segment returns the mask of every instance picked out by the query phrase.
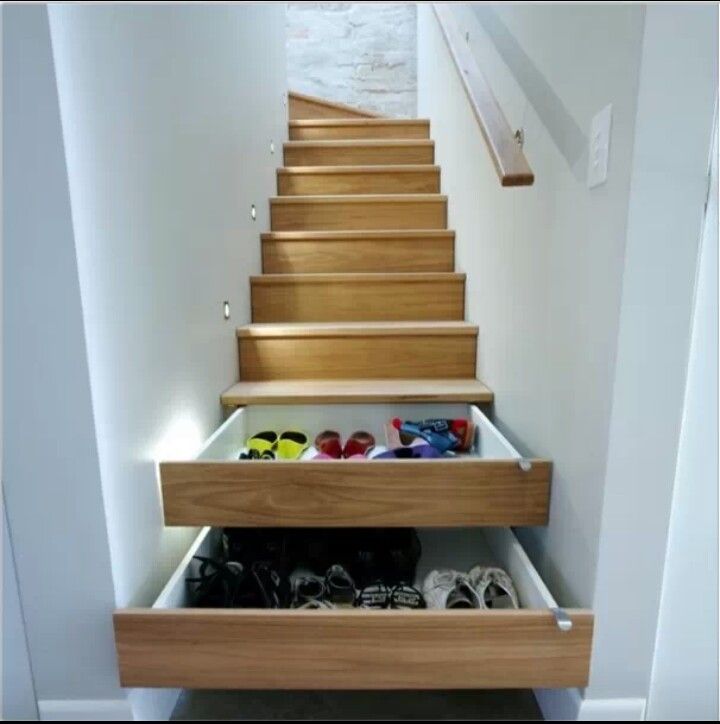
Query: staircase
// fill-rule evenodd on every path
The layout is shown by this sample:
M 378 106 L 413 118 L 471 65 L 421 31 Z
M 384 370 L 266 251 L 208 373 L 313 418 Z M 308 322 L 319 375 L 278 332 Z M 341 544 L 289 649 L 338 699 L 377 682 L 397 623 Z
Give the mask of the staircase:
M 441 193 L 428 121 L 387 119 L 291 93 L 289 138 L 284 150 L 285 167 L 278 170 L 278 196 L 271 198 L 271 231 L 261 236 L 263 274 L 251 279 L 252 323 L 237 330 L 241 380 L 221 396 L 230 414 L 192 459 L 159 462 L 159 476 L 165 525 L 204 527 L 151 607 L 118 610 L 113 617 L 120 675 L 123 686 L 228 689 L 425 689 L 569 687 L 587 686 L 593 627 L 592 611 L 560 608 L 510 528 L 548 523 L 551 464 L 546 460 L 523 458 L 478 406 L 492 402 L 492 393 L 475 377 L 478 328 L 464 319 L 465 277 L 454 272 L 454 233 L 447 229 L 447 200 Z M 522 610 L 378 611 L 359 610 L 193 609 L 184 580 L 198 573 L 196 556 L 216 556 L 222 526 L 261 527 L 417 527 L 423 540 L 422 566 L 468 569 L 483 555 L 510 573 L 521 598 Z M 426 460 L 417 459 L 250 461 L 237 458 L 250 433 L 291 425 L 312 435 L 323 429 L 373 431 L 379 443 L 387 420 L 392 418 L 467 417 L 476 424 L 476 442 L 469 454 Z
M 237 330 L 241 380 L 221 397 L 227 407 L 259 403 L 398 401 L 441 401 L 490 403 L 493 395 L 475 376 L 478 328 L 464 320 L 466 275 L 454 272 L 454 232 L 447 229 L 447 198 L 440 193 L 440 168 L 434 164 L 434 148 L 427 119 L 384 119 L 359 110 L 291 93 L 288 142 L 284 146 L 284 166 L 277 171 L 277 196 L 270 199 L 271 232 L 261 234 L 263 275 L 251 277 L 252 323 Z

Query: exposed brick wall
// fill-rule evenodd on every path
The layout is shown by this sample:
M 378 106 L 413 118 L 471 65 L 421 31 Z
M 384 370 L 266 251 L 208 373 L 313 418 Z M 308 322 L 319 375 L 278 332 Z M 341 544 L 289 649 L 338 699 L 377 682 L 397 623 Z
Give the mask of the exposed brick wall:
M 416 4 L 412 2 L 376 2 L 358 3 L 336 2 L 288 2 L 287 7 L 287 51 L 288 87 L 293 90 L 356 106 L 391 116 L 416 116 Z

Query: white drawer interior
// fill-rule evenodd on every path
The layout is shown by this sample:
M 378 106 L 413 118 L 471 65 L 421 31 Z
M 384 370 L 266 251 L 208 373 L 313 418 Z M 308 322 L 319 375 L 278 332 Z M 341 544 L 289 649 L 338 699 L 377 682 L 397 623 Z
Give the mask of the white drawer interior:
M 484 529 L 418 530 L 422 545 L 422 555 L 417 569 L 416 585 L 420 586 L 427 573 L 436 568 L 452 568 L 462 571 L 467 571 L 476 564 L 495 565 L 505 569 L 510 575 L 517 591 L 521 607 L 528 609 L 556 609 L 558 605 L 510 528 L 488 528 Z M 190 604 L 185 578 L 196 575 L 199 563 L 193 560 L 193 555 L 212 556 L 218 551 L 220 529 L 207 527 L 202 529 L 178 567 L 154 603 L 153 609 L 187 608 Z
M 477 406 L 464 404 L 422 403 L 395 404 L 278 405 L 242 407 L 235 411 L 206 443 L 196 459 L 201 460 L 237 460 L 249 436 L 263 430 L 274 430 L 279 434 L 285 430 L 298 430 L 306 433 L 311 443 L 319 432 L 326 430 L 336 430 L 345 441 L 354 431 L 363 430 L 370 432 L 376 439 L 376 452 L 385 451 L 385 425 L 394 417 L 410 420 L 419 420 L 435 417 L 460 418 L 471 419 L 476 425 L 475 442 L 469 456 L 499 460 L 521 458 L 519 454 Z M 304 454 L 302 459 L 310 459 L 317 453 L 312 445 Z

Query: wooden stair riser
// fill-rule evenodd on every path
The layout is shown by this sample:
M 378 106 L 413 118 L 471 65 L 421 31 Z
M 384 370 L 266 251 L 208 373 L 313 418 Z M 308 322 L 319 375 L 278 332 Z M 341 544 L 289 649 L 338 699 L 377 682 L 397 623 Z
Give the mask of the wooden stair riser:
M 296 275 L 251 277 L 252 321 L 260 323 L 297 322 L 374 321 L 460 320 L 464 319 L 464 274 L 444 274 Z
M 379 116 L 372 112 L 354 108 L 341 103 L 337 103 L 295 92 L 288 92 L 288 114 L 290 120 L 326 118 L 336 119 L 341 118 L 374 118 Z
M 281 232 L 262 235 L 262 252 L 263 272 L 270 274 L 308 273 L 395 272 L 451 272 L 454 268 L 454 234 L 450 232 L 369 232 L 358 233 L 338 232 Z
M 475 376 L 477 333 L 458 335 L 435 334 L 429 331 L 415 335 L 345 336 L 294 336 L 238 337 L 241 378 L 250 381 L 293 379 L 408 379 L 464 379 Z
M 270 200 L 271 229 L 275 231 L 310 230 L 413 229 L 445 229 L 447 225 L 447 199 L 440 195 L 407 195 L 364 196 L 346 197 L 339 196 L 325 197 L 276 197 Z
M 387 166 L 343 167 L 296 167 L 277 169 L 277 191 L 279 195 L 391 194 L 412 193 L 440 193 L 440 169 L 436 166 Z
M 428 139 L 430 135 L 430 125 L 428 120 L 382 119 L 307 119 L 289 121 L 289 140 L 305 140 L 309 141 L 326 140 L 399 139 Z
M 284 144 L 284 163 L 286 167 L 301 166 L 374 165 L 432 165 L 434 161 L 434 142 L 427 140 L 384 140 L 382 141 L 331 141 L 309 142 L 291 142 Z

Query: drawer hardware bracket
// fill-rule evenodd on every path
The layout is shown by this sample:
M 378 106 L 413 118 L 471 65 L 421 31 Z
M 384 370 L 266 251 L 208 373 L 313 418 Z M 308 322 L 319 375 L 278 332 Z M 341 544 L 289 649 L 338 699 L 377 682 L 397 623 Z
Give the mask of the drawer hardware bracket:
M 518 458 L 518 464 L 520 468 L 523 472 L 529 472 L 532 468 L 532 462 L 525 458 Z
M 561 632 L 569 632 L 573 628 L 573 623 L 570 617 L 564 609 L 557 607 L 550 609 L 554 616 L 558 627 Z

